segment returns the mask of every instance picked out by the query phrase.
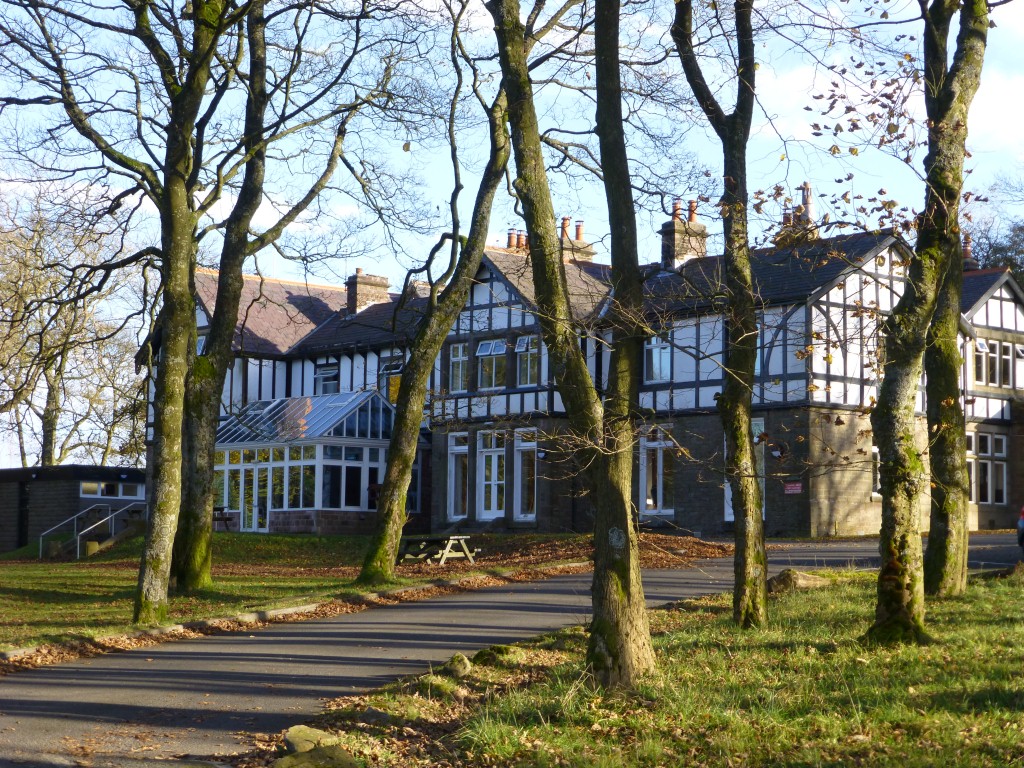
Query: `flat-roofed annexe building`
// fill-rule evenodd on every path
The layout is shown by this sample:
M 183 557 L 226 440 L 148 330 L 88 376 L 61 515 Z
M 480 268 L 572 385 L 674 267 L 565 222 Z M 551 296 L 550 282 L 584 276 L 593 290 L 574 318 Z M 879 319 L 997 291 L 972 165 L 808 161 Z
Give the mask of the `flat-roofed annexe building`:
M 759 357 L 755 383 L 753 430 L 756 435 L 769 534 L 839 535 L 877 532 L 880 517 L 877 471 L 868 418 L 879 370 L 879 319 L 893 307 L 902 289 L 902 262 L 908 246 L 889 232 L 792 239 L 787 245 L 754 253 L 755 282 L 760 296 Z M 374 490 L 385 460 L 387 408 L 383 396 L 363 402 L 380 404 L 380 430 L 360 434 L 346 432 L 340 406 L 321 399 L 342 393 L 376 390 L 386 395 L 396 384 L 422 301 L 413 295 L 400 304 L 381 278 L 356 273 L 348 281 L 347 291 L 331 289 L 335 306 L 289 346 L 253 355 L 244 346 L 248 321 L 288 303 L 258 305 L 243 298 L 239 356 L 226 387 L 219 470 L 224 504 L 250 530 L 362 530 L 373 524 Z M 566 420 L 537 325 L 526 243 L 510 237 L 508 248 L 489 250 L 465 306 L 436 362 L 427 406 L 422 461 L 410 497 L 421 525 L 441 529 L 459 523 L 547 531 L 586 529 L 591 523 L 585 489 L 578 486 L 571 445 L 562 438 Z M 705 255 L 702 225 L 676 218 L 664 226 L 661 263 L 649 266 L 646 283 L 650 335 L 643 352 L 640 408 L 643 425 L 637 451 L 637 513 L 644 519 L 710 535 L 732 527 L 728 488 L 721 473 L 724 444 L 715 397 L 721 392 L 725 297 L 719 257 Z M 1024 495 L 1020 489 L 1019 383 L 1024 376 L 1024 295 L 1006 270 L 965 270 L 961 339 L 970 472 L 972 528 L 1007 527 Z M 563 244 L 580 338 L 596 382 L 604 382 L 608 367 L 608 332 L 601 326 L 609 297 L 608 267 L 592 262 L 593 251 L 578 232 L 574 240 L 563 225 Z M 289 398 L 322 415 L 335 406 L 341 418 L 316 436 L 255 430 L 239 443 L 237 426 L 255 413 L 295 411 L 296 404 L 270 402 Z M 261 329 L 281 328 L 288 311 L 276 321 L 259 320 Z

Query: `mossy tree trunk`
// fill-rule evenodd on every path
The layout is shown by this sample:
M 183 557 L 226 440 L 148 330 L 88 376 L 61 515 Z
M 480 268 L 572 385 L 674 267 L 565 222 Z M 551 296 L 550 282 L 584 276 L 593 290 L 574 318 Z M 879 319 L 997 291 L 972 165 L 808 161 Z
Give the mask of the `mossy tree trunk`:
M 154 458 L 152 500 L 143 555 L 141 559 L 133 621 L 139 624 L 159 623 L 166 619 L 172 552 L 181 501 L 184 404 L 190 346 L 195 340 L 195 307 L 192 288 L 196 251 L 197 214 L 195 209 L 194 136 L 198 115 L 203 103 L 217 41 L 226 25 L 223 1 L 193 3 L 193 46 L 186 56 L 187 74 L 177 81 L 174 71 L 161 67 L 171 106 L 168 120 L 162 179 L 157 198 L 160 207 L 163 304 L 160 317 L 161 346 L 154 392 L 153 454 Z M 170 62 L 149 28 L 145 8 L 136 13 L 138 28 L 160 66 Z
M 192 356 L 186 383 L 186 409 L 184 427 L 186 445 L 180 518 L 174 546 L 174 570 L 177 590 L 186 594 L 212 586 L 212 526 L 216 432 L 219 421 L 223 389 L 227 371 L 234 359 L 233 347 L 243 284 L 243 268 L 250 249 L 250 224 L 262 200 L 266 162 L 266 145 L 264 141 L 264 119 L 268 100 L 266 77 L 267 69 L 264 8 L 263 0 L 253 0 L 246 15 L 249 69 L 243 145 L 246 159 L 240 191 L 226 222 L 219 268 L 216 304 L 202 356 Z
M 396 559 L 403 527 L 406 521 L 407 492 L 411 480 L 431 372 L 449 331 L 465 304 L 484 253 L 494 196 L 504 177 L 511 151 L 506 125 L 506 101 L 504 91 L 500 91 L 487 111 L 490 140 L 489 156 L 478 189 L 468 234 L 464 241 L 458 234 L 457 225 L 451 239 L 455 266 L 432 284 L 430 302 L 410 347 L 400 381 L 393 432 L 389 444 L 388 459 L 378 501 L 378 521 L 358 579 L 360 584 L 377 585 L 394 581 Z M 458 183 L 452 201 L 453 222 L 458 222 L 457 195 L 460 188 L 457 151 L 453 140 L 452 157 Z M 446 282 L 446 286 L 438 293 L 439 288 Z
M 962 251 L 959 218 L 969 107 L 978 88 L 987 43 L 988 5 L 980 0 L 970 0 L 961 6 L 950 2 L 932 2 L 925 14 L 924 58 L 926 111 L 929 119 L 929 149 L 925 162 L 927 188 L 925 208 L 918 225 L 918 252 L 924 250 L 924 257 L 941 260 L 937 305 L 929 333 L 925 361 L 928 428 L 932 495 L 928 547 L 925 556 L 925 592 L 941 596 L 961 595 L 966 587 L 968 534 L 967 513 L 968 492 L 965 447 L 965 417 L 960 403 L 962 362 L 958 341 L 962 279 Z M 954 54 L 950 61 L 948 46 L 953 17 L 959 13 L 959 26 Z
M 655 664 L 641 577 L 633 488 L 633 475 L 640 372 L 644 338 L 642 277 L 639 268 L 636 219 L 624 129 L 619 51 L 620 0 L 598 0 L 595 7 L 596 121 L 610 230 L 613 302 L 609 314 L 613 334 L 608 386 L 605 395 L 602 485 L 594 486 L 597 496 L 594 538 L 593 617 L 587 655 L 588 665 L 602 686 L 631 685 Z
M 757 307 L 751 267 L 748 228 L 746 152 L 754 107 L 756 65 L 752 24 L 753 0 L 739 0 L 734 3 L 737 55 L 736 102 L 732 112 L 726 115 L 707 83 L 694 48 L 692 0 L 676 2 L 672 34 L 688 84 L 723 146 L 723 195 L 720 202 L 725 242 L 723 258 L 728 305 L 726 310 L 727 332 L 724 360 L 725 382 L 718 404 L 726 440 L 725 473 L 730 486 L 735 525 L 735 574 L 733 604 L 735 621 L 743 627 L 759 626 L 766 619 L 767 579 L 762 500 L 756 468 L 754 435 L 751 430 L 753 380 L 758 349 Z
M 955 294 L 958 280 L 946 277 L 951 269 L 960 269 L 961 247 L 958 219 L 969 107 L 979 84 L 987 38 L 988 10 L 985 0 L 972 0 L 960 6 L 947 2 L 935 2 L 923 9 L 925 28 L 924 43 L 925 99 L 929 122 L 929 149 L 925 159 L 926 193 L 924 209 L 918 220 L 918 239 L 907 270 L 904 294 L 884 324 L 885 342 L 884 376 L 871 422 L 879 452 L 883 503 L 880 548 L 882 563 L 879 575 L 875 621 L 865 634 L 868 640 L 879 642 L 926 641 L 924 594 L 918 507 L 926 480 L 925 460 L 915 440 L 915 402 L 921 378 L 926 340 L 939 344 L 933 354 L 939 388 L 949 387 L 951 365 L 960 368 L 954 333 L 950 340 L 949 312 L 960 303 Z M 940 456 L 932 459 L 939 473 L 953 473 L 943 479 L 947 496 L 954 489 L 953 497 L 942 501 L 945 516 L 956 502 L 955 484 L 963 481 L 956 466 L 963 461 L 962 427 L 953 423 L 960 420 L 945 401 L 948 391 L 935 389 L 935 398 L 942 398 L 928 407 L 947 422 L 944 430 L 961 429 L 959 438 L 946 435 L 938 444 Z M 959 31 L 952 61 L 947 54 L 952 19 L 959 12 Z M 928 334 L 942 292 L 943 311 L 933 335 Z M 942 565 L 958 569 L 961 565 L 948 561 Z M 950 531 L 955 538 L 965 534 Z
M 600 7 L 602 97 L 599 117 L 602 152 L 608 151 L 605 186 L 612 229 L 613 283 L 616 291 L 613 317 L 613 337 L 606 411 L 578 342 L 579 331 L 571 312 L 566 276 L 543 156 L 527 60 L 531 38 L 521 22 L 519 0 L 493 0 L 486 4 L 494 19 L 504 86 L 508 95 L 512 142 L 517 168 L 515 186 L 523 206 L 539 320 L 552 371 L 567 412 L 571 445 L 584 472 L 595 513 L 595 568 L 592 600 L 593 614 L 587 660 L 595 682 L 605 687 L 629 687 L 655 665 L 637 556 L 638 546 L 632 499 L 633 450 L 635 443 L 634 412 L 638 375 L 639 282 L 632 203 L 625 204 L 621 195 L 631 196 L 625 156 L 615 149 L 621 140 L 621 115 L 615 127 L 618 55 L 609 49 L 613 35 L 617 41 L 617 7 L 607 4 Z
M 952 255 L 943 280 L 925 354 L 926 401 L 931 479 L 930 523 L 927 548 L 924 555 L 924 583 L 926 595 L 953 596 L 963 594 L 967 584 L 968 532 L 967 508 L 968 498 L 968 480 L 966 466 L 965 418 L 961 400 L 961 380 L 963 361 L 959 348 L 960 301 L 962 282 L 962 257 L 958 247 Z

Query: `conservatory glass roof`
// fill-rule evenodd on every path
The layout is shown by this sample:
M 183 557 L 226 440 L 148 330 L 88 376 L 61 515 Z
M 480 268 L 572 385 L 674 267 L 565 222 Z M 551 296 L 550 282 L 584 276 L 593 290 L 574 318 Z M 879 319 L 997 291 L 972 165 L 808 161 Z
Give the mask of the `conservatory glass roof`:
M 286 443 L 328 437 L 390 440 L 393 423 L 393 407 L 378 391 L 371 390 L 253 402 L 247 405 L 239 413 L 230 415 L 218 428 L 216 439 L 217 446 L 256 443 Z

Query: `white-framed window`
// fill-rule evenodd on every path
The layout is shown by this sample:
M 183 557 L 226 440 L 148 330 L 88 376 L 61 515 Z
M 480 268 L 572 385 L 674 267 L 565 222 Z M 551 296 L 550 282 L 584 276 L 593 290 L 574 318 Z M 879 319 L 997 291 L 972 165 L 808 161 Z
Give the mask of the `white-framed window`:
M 765 493 L 765 422 L 763 418 L 751 419 L 751 429 L 754 439 L 755 472 L 759 483 L 762 503 L 762 517 L 766 516 L 767 503 Z M 732 504 L 732 491 L 730 482 L 727 477 L 724 486 L 725 508 L 724 520 L 728 522 L 735 520 Z
M 516 479 L 516 491 L 513 511 L 514 519 L 518 521 L 531 521 L 536 519 L 537 505 L 537 483 L 538 467 L 537 434 L 535 429 L 516 430 L 514 441 L 514 475 Z
M 378 390 L 382 392 L 392 404 L 397 403 L 402 373 L 405 365 L 404 356 L 381 357 L 379 365 L 378 374 Z
M 465 392 L 468 388 L 468 374 L 469 370 L 468 349 L 468 343 L 452 343 L 449 348 L 449 392 Z
M 477 520 L 490 520 L 503 517 L 506 509 L 506 450 L 507 436 L 505 432 L 497 431 L 482 431 L 477 434 L 477 479 L 478 497 Z
M 80 486 L 80 496 L 88 498 L 96 497 L 101 498 L 116 498 L 141 499 L 145 497 L 145 487 L 142 483 L 110 481 L 81 481 Z
M 468 435 L 464 433 L 454 433 L 448 435 L 448 506 L 447 515 L 449 520 L 456 520 L 465 519 L 468 514 L 469 488 L 469 466 Z
M 339 366 L 337 362 L 317 363 L 314 369 L 314 395 L 334 394 L 340 392 L 340 377 Z
M 380 484 L 386 459 L 386 450 L 379 447 L 352 445 L 324 445 L 321 480 L 321 507 L 327 509 L 338 509 L 354 511 L 376 508 Z
M 1003 434 L 980 432 L 970 433 L 966 435 L 969 500 L 981 504 L 993 504 L 1004 505 L 1008 503 L 1007 437 Z
M 654 426 L 641 435 L 639 449 L 639 486 L 640 492 L 639 507 L 641 515 L 671 515 L 674 510 L 674 462 L 673 458 L 675 446 L 668 427 Z
M 671 381 L 671 346 L 669 340 L 669 333 L 665 332 L 649 338 L 644 343 L 644 383 L 657 383 Z
M 506 357 L 507 345 L 503 339 L 480 341 L 476 349 L 478 374 L 478 390 L 484 390 L 503 389 L 506 384 Z
M 539 378 L 540 357 L 539 340 L 536 335 L 520 336 L 516 341 L 517 387 L 537 386 Z
M 976 384 L 997 387 L 1013 388 L 1014 382 L 1015 355 L 1020 355 L 1020 349 L 1015 353 L 1013 343 L 980 338 L 975 340 L 975 355 L 974 376 Z

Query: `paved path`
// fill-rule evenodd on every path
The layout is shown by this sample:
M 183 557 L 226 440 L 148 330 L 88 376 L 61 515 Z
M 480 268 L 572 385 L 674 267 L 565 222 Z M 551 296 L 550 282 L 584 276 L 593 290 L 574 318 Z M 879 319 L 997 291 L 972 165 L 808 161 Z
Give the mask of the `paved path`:
M 275 732 L 318 713 L 322 699 L 369 689 L 403 675 L 423 672 L 431 664 L 443 663 L 456 651 L 469 653 L 492 644 L 513 642 L 561 627 L 586 622 L 589 612 L 589 574 L 516 584 L 320 620 L 275 625 L 259 630 L 160 645 L 136 651 L 95 657 L 0 678 L 0 767 L 87 765 L 118 768 L 149 766 L 155 759 L 187 755 L 228 754 L 245 749 L 244 732 Z M 645 572 L 645 590 L 651 605 L 728 589 L 732 579 L 732 559 L 702 561 L 687 570 Z M 877 543 L 868 540 L 824 543 L 793 542 L 771 554 L 771 573 L 787 566 L 868 565 L 877 558 Z M 976 537 L 971 550 L 988 563 L 1016 563 L 1019 553 L 1011 535 Z

